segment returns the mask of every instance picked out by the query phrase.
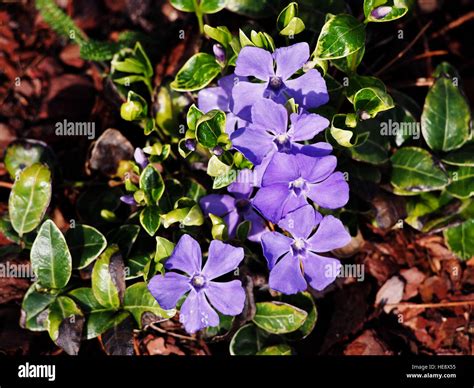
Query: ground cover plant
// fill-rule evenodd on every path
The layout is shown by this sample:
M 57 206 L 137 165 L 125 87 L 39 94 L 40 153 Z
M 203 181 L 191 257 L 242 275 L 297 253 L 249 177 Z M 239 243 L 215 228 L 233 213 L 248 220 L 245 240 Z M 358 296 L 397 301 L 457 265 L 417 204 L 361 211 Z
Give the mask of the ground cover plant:
M 473 354 L 471 312 L 474 278 L 474 149 L 469 92 L 472 47 L 460 31 L 474 18 L 463 2 L 451 7 L 411 0 L 311 1 L 180 0 L 140 2 L 89 2 L 38 0 L 26 6 L 10 5 L 0 15 L 5 26 L 2 86 L 2 189 L 0 302 L 7 326 L 0 347 L 8 353 L 190 354 L 275 355 L 308 354 Z M 17 70 L 14 60 L 29 64 Z

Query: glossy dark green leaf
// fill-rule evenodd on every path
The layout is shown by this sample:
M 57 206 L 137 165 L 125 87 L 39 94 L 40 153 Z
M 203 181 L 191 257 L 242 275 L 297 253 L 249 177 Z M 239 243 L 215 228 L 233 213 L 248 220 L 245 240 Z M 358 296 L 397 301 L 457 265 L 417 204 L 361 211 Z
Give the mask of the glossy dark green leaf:
M 334 59 L 330 60 L 333 66 L 347 74 L 354 74 L 362 60 L 365 53 L 365 46 L 362 46 L 359 50 L 349 55 L 342 58 Z
M 72 258 L 65 239 L 61 232 L 52 220 L 46 220 L 41 227 L 32 246 L 30 256 L 32 268 L 40 284 L 44 287 L 55 289 L 60 289 L 66 286 L 70 278 L 72 269 Z
M 253 0 L 227 0 L 226 7 L 229 11 L 237 13 L 246 16 L 254 18 L 268 17 L 270 13 L 271 15 L 274 11 L 278 6 L 278 0 L 261 0 L 257 1 Z
M 369 119 L 359 122 L 358 123 L 355 132 L 358 137 L 361 137 L 360 145 L 356 145 L 348 149 L 349 152 L 352 158 L 358 161 L 369 163 L 375 165 L 381 165 L 387 162 L 389 159 L 388 151 L 389 147 L 389 136 L 383 136 L 381 132 L 381 123 L 375 119 Z
M 391 157 L 392 165 L 392 169 L 391 184 L 397 188 L 410 193 L 417 193 L 442 189 L 449 183 L 449 179 L 446 173 L 434 159 L 432 155 L 427 151 L 423 149 L 415 147 L 405 147 L 400 149 Z
M 201 145 L 208 148 L 212 148 L 218 145 L 218 140 L 221 135 L 225 132 L 225 127 L 226 117 L 225 113 L 219 110 L 212 110 L 199 118 L 196 123 L 196 138 Z
M 278 302 L 261 302 L 256 304 L 256 313 L 253 318 L 253 322 L 262 329 L 270 333 L 277 334 L 284 334 L 296 331 L 303 325 L 308 315 L 306 311 L 286 303 Z
M 203 14 L 211 14 L 216 13 L 223 9 L 225 7 L 227 0 L 201 0 L 200 3 L 200 8 Z
M 464 199 L 468 198 L 474 195 L 474 167 L 462 166 L 458 167 L 451 167 L 447 170 L 451 179 L 451 183 L 446 187 L 446 191 L 453 196 L 457 198 Z
M 241 327 L 234 335 L 231 341 L 229 346 L 229 350 L 231 355 L 254 355 L 261 350 L 266 339 L 270 335 L 253 324 L 248 324 Z
M 288 356 L 294 354 L 294 350 L 288 345 L 284 344 L 281 344 L 277 345 L 269 346 L 263 349 L 256 353 L 257 355 L 268 356 Z
M 66 234 L 66 239 L 73 261 L 73 268 L 81 269 L 84 268 L 94 261 L 101 253 L 105 249 L 107 242 L 103 234 L 93 227 L 88 225 L 76 224 L 74 228 L 71 227 Z
M 144 191 L 147 204 L 152 205 L 157 205 L 159 200 L 163 194 L 165 188 L 163 180 L 161 175 L 153 165 L 149 164 L 142 172 L 140 176 L 140 189 Z
M 77 355 L 80 347 L 85 319 L 81 311 L 70 297 L 60 296 L 50 305 L 47 322 L 48 330 L 51 339 L 69 355 Z
M 160 217 L 159 208 L 156 206 L 146 206 L 140 213 L 139 219 L 141 224 L 146 231 L 150 236 L 154 236 L 160 225 Z
M 459 166 L 474 167 L 474 145 L 466 145 L 460 149 L 453 151 L 442 157 L 442 161 L 447 164 L 452 165 Z
M 451 79 L 440 77 L 430 89 L 426 98 L 421 119 L 421 127 L 423 136 L 428 145 L 432 150 L 439 151 L 450 151 L 459 148 L 469 139 L 470 133 L 470 111 L 468 103 L 458 88 Z
M 468 260 L 474 257 L 474 219 L 470 219 L 455 227 L 450 228 L 444 231 L 444 235 L 446 242 L 453 253 L 457 256 L 463 260 Z
M 132 314 L 137 322 L 140 328 L 150 323 L 158 322 L 169 319 L 176 314 L 176 310 L 173 309 L 169 310 L 165 310 L 161 308 L 156 300 L 149 291 L 145 282 L 138 282 L 127 288 L 124 299 L 124 309 Z
M 180 11 L 187 12 L 193 12 L 195 11 L 194 2 L 193 0 L 170 0 L 170 2 L 173 6 L 174 7 Z
M 364 25 L 351 15 L 344 14 L 338 15 L 328 15 L 328 16 L 319 36 L 316 48 L 312 56 L 318 59 L 334 59 L 346 57 L 360 50 L 365 44 L 365 30 Z
M 188 60 L 178 72 L 174 80 L 170 85 L 175 91 L 194 91 L 199 90 L 207 86 L 221 71 L 221 67 L 216 60 L 214 56 L 206 53 L 197 53 Z
M 106 249 L 95 263 L 92 273 L 92 288 L 94 296 L 101 305 L 111 310 L 116 310 L 120 307 L 125 289 L 124 271 L 122 259 L 117 246 L 113 245 Z
M 51 171 L 44 165 L 36 163 L 22 170 L 15 182 L 10 193 L 9 202 L 9 215 L 13 228 L 20 236 L 35 229 L 39 224 L 43 218 L 51 199 Z
M 121 226 L 118 228 L 111 231 L 107 236 L 107 241 L 111 244 L 117 244 L 119 247 L 121 252 L 124 257 L 128 257 L 133 246 L 138 236 L 141 228 L 137 225 L 131 224 L 127 224 Z
M 346 88 L 346 93 L 347 97 L 352 104 L 354 100 L 354 97 L 358 91 L 364 88 L 368 88 L 373 87 L 381 90 L 386 91 L 386 88 L 383 82 L 379 79 L 375 77 L 371 76 L 363 76 L 355 74 L 349 78 L 349 82 Z

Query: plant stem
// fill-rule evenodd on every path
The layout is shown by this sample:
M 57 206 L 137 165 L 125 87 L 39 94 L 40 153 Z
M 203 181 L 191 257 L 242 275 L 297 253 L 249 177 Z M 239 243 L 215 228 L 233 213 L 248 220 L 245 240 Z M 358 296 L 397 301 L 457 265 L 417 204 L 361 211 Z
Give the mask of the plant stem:
M 204 32 L 204 28 L 202 9 L 201 11 L 200 5 L 197 0 L 193 0 L 193 3 L 196 16 L 198 20 L 199 28 L 201 34 L 205 33 Z

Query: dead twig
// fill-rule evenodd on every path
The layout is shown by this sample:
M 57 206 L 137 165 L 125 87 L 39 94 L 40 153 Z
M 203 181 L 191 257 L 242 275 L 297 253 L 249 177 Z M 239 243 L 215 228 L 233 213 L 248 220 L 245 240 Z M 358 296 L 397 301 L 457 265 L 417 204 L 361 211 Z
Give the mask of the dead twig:
M 150 327 L 154 330 L 162 334 L 165 334 L 179 339 L 191 341 L 197 341 L 197 339 L 192 337 L 179 334 L 168 331 L 161 328 L 153 324 L 149 324 L 149 328 Z
M 474 305 L 474 300 L 468 300 L 466 301 L 445 302 L 437 303 L 424 303 L 420 304 L 412 303 L 404 303 L 386 304 L 385 306 L 389 307 L 393 307 L 416 308 L 436 308 L 457 307 L 467 305 Z
M 444 27 L 440 30 L 432 33 L 429 39 L 434 39 L 440 36 L 445 34 L 449 31 L 453 29 L 458 27 L 474 18 L 474 11 L 472 11 L 451 22 Z

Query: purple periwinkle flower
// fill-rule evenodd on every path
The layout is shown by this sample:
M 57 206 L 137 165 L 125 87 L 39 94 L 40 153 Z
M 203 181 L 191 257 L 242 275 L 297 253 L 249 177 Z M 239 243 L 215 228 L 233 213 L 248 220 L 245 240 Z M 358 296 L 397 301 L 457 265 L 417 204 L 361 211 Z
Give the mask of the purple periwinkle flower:
M 251 122 L 245 127 L 237 129 L 231 136 L 231 140 L 234 147 L 238 150 L 243 153 L 246 158 L 256 165 L 260 164 L 264 158 L 276 152 L 295 153 L 301 152 L 313 156 L 322 156 L 321 151 L 325 155 L 327 150 L 332 150 L 332 147 L 327 143 L 319 143 L 312 145 L 303 145 L 298 142 L 312 139 L 316 135 L 328 127 L 329 121 L 320 115 L 304 113 L 299 114 L 293 113 L 290 116 L 290 125 L 288 129 L 288 113 L 284 106 L 269 99 L 259 99 L 251 108 Z
M 134 152 L 134 158 L 136 162 L 142 169 L 146 167 L 149 163 L 147 156 L 141 148 L 136 148 Z
M 213 47 L 213 52 L 215 57 L 217 61 L 221 63 L 225 63 L 226 57 L 226 53 L 224 48 L 219 44 L 214 44 Z
M 296 103 L 305 110 L 311 109 L 327 103 L 329 99 L 325 82 L 320 73 L 314 69 L 309 70 L 298 78 L 290 79 L 309 59 L 310 55 L 309 45 L 305 43 L 298 43 L 291 46 L 276 49 L 273 54 L 261 48 L 249 46 L 242 48 L 236 62 L 235 74 L 239 76 L 254 77 L 261 82 L 249 82 L 241 81 L 236 84 L 232 90 L 233 103 L 232 112 L 246 121 L 251 121 L 251 106 L 260 98 L 269 98 L 283 105 L 290 98 L 294 98 Z
M 228 186 L 228 192 L 232 195 L 224 194 L 212 194 L 202 197 L 200 201 L 200 205 L 206 217 L 211 213 L 223 219 L 228 228 L 229 237 L 234 238 L 239 224 L 243 221 L 251 221 L 251 227 L 248 236 L 249 241 L 259 242 L 262 234 L 266 229 L 266 224 L 264 219 L 256 212 L 251 203 L 250 197 L 254 187 L 250 180 L 252 173 L 249 169 L 240 171 L 236 181 Z
M 198 242 L 188 235 L 183 235 L 178 242 L 172 254 L 165 264 L 166 270 L 175 270 L 162 275 L 157 275 L 152 278 L 148 286 L 150 291 L 162 308 L 169 309 L 174 308 L 181 297 L 187 293 L 187 296 L 181 307 L 180 314 L 180 320 L 188 333 L 193 333 L 207 327 L 216 327 L 219 323 L 219 317 L 215 309 L 225 315 L 235 316 L 243 311 L 245 300 L 245 292 L 239 280 L 234 280 L 227 282 L 217 282 L 213 280 L 236 269 L 244 256 L 244 250 L 214 239 L 210 244 L 208 258 L 202 269 L 202 253 Z M 182 274 L 174 271 L 180 271 Z
M 137 203 L 134 198 L 134 196 L 130 194 L 131 195 L 124 195 L 120 197 L 120 200 L 128 205 L 137 205 Z
M 390 6 L 380 6 L 372 10 L 371 15 L 373 18 L 377 19 L 381 19 L 388 15 L 392 10 L 392 7 Z
M 235 129 L 236 125 L 241 126 L 245 124 L 242 120 L 232 113 L 233 107 L 232 90 L 236 84 L 248 78 L 244 77 L 239 77 L 233 74 L 220 78 L 217 87 L 212 87 L 201 90 L 198 94 L 198 108 L 202 111 L 206 113 L 214 109 L 219 109 L 227 113 L 226 118 L 226 132 L 230 135 Z
M 185 141 L 185 147 L 190 151 L 195 151 L 197 143 L 195 139 L 188 139 L 186 140 Z
M 275 153 L 264 172 L 260 188 L 253 200 L 254 207 L 267 219 L 275 223 L 279 222 L 281 218 L 290 212 L 306 204 L 308 198 L 318 205 L 324 208 L 333 209 L 341 207 L 347 203 L 349 195 L 349 188 L 342 172 L 334 172 L 338 161 L 335 156 L 312 157 L 302 154 Z
M 288 214 L 288 215 L 280 221 L 279 226 L 291 234 L 291 238 L 277 232 L 267 232 L 262 235 L 262 248 L 270 270 L 269 287 L 285 294 L 292 294 L 306 290 L 308 282 L 315 290 L 322 290 L 334 281 L 340 271 L 340 263 L 337 259 L 319 255 L 344 246 L 350 242 L 351 237 L 344 227 L 340 220 L 330 215 L 323 217 L 310 205 L 306 205 Z M 319 226 L 313 235 L 314 226 Z

